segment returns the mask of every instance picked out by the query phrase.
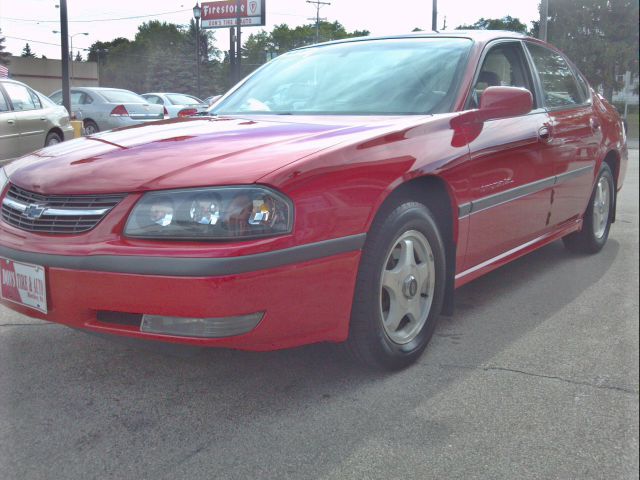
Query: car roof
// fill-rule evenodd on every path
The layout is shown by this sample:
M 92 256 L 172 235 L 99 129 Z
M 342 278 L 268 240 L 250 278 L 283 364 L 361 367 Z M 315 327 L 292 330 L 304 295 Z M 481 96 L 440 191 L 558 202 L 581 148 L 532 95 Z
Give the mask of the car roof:
M 493 40 L 505 38 L 538 40 L 522 33 L 503 30 L 449 30 L 445 31 L 420 31 L 394 35 L 353 37 L 351 38 L 337 40 L 298 48 L 301 49 L 312 48 L 319 46 L 343 43 L 362 42 L 379 40 L 396 39 L 431 38 L 463 38 L 470 39 L 479 43 L 487 43 Z

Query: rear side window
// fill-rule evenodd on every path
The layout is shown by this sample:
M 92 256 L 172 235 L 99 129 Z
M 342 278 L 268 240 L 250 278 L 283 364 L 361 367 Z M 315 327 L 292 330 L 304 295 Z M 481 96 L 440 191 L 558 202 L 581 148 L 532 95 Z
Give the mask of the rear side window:
M 143 96 L 149 103 L 154 104 L 158 104 L 162 105 L 163 103 L 162 99 L 160 97 L 153 95 L 145 95 L 147 96 Z
M 0 92 L 0 112 L 4 112 L 9 111 L 9 108 L 5 98 L 1 90 Z
M 62 93 L 60 92 L 58 92 L 50 96 L 50 98 L 54 103 L 58 105 L 62 105 Z
M 585 100 L 581 91 L 574 73 L 565 60 L 560 54 L 541 46 L 528 43 L 527 47 L 532 57 L 541 82 L 544 95 L 545 105 L 549 108 L 556 108 L 569 107 L 582 104 Z

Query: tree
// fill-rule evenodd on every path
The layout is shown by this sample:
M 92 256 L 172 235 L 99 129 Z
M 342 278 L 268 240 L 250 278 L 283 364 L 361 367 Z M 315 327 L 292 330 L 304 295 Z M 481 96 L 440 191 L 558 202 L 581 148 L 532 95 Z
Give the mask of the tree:
M 75 56 L 74 61 L 78 62 L 82 62 L 83 60 L 81 53 L 78 51 Z
M 472 25 L 462 25 L 455 28 L 458 30 L 505 30 L 523 33 L 528 33 L 527 26 L 521 22 L 518 18 L 514 18 L 508 15 L 499 19 L 489 19 L 481 18 Z
M 26 42 L 25 46 L 22 51 L 21 57 L 24 57 L 35 58 L 36 56 L 32 51 L 28 42 L 27 44 Z
M 611 102 L 614 91 L 622 86 L 618 76 L 628 71 L 638 75 L 638 0 L 564 0 L 560 2 L 550 2 L 549 7 L 548 32 L 548 40 L 564 52 L 572 59 L 594 87 L 601 87 L 605 97 Z
M 266 49 L 276 51 L 281 54 L 296 48 L 316 43 L 316 24 L 308 24 L 291 28 L 286 24 L 275 25 L 270 33 L 263 30 L 256 34 L 250 34 L 243 46 L 243 59 L 248 65 L 257 66 L 266 62 Z M 331 22 L 321 21 L 319 25 L 319 38 L 321 42 L 369 35 L 369 30 L 355 30 L 349 33 L 340 22 Z
M 5 40 L 5 37 L 1 36 L 0 37 L 0 65 L 7 65 L 10 63 L 9 58 L 11 56 L 9 52 L 5 52 L 4 50 L 5 48 L 4 44 Z M 1 29 L 0 32 L 1 34 Z

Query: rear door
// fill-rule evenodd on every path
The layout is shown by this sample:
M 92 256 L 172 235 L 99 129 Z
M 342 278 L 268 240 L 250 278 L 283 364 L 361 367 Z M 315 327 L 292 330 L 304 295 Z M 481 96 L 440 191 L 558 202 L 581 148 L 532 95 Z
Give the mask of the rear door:
M 6 82 L 4 86 L 13 107 L 20 136 L 19 140 L 20 144 L 20 149 L 22 153 L 28 153 L 44 147 L 46 132 L 47 134 L 47 119 L 44 113 L 44 110 L 39 98 L 36 93 L 24 86 L 16 83 Z
M 6 159 L 15 157 L 21 154 L 19 147 L 19 132 L 14 112 L 11 109 L 7 98 L 3 92 L 1 85 L 0 87 L 0 159 Z
M 469 138 L 470 160 L 465 166 L 465 176 L 469 182 L 471 202 L 461 206 L 460 217 L 469 216 L 469 233 L 466 257 L 459 277 L 465 276 L 482 267 L 483 263 L 496 261 L 506 252 L 523 247 L 545 231 L 550 208 L 550 195 L 554 180 L 553 165 L 547 162 L 541 153 L 539 133 L 548 125 L 549 117 L 537 98 L 532 76 L 522 43 L 518 40 L 492 42 L 485 52 L 468 99 L 468 109 L 476 108 L 483 90 L 490 86 L 513 86 L 525 88 L 531 91 L 534 98 L 534 109 L 529 113 L 521 116 L 485 121 L 475 138 Z
M 553 167 L 556 180 L 553 190 L 553 202 L 549 221 L 551 226 L 558 226 L 564 223 L 577 220 L 584 212 L 591 194 L 594 177 L 594 170 L 602 137 L 602 132 L 598 118 L 594 111 L 589 90 L 584 81 L 580 80 L 565 58 L 557 52 L 538 44 L 527 42 L 527 49 L 530 53 L 543 94 L 543 100 L 550 118 L 550 137 L 542 152 L 546 159 Z

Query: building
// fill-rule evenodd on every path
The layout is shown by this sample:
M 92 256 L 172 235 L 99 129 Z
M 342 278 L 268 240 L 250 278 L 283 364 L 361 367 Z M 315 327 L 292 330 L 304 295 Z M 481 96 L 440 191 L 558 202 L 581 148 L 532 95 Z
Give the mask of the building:
M 61 60 L 11 56 L 9 65 L 8 66 L 10 78 L 20 81 L 28 85 L 34 89 L 48 95 L 57 90 L 62 89 L 61 64 Z M 99 86 L 98 66 L 96 62 L 82 62 L 70 61 L 70 80 L 71 86 Z

